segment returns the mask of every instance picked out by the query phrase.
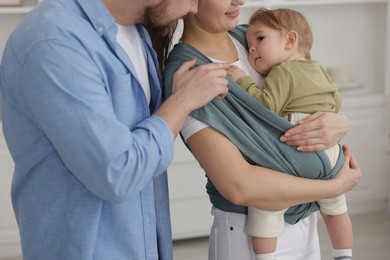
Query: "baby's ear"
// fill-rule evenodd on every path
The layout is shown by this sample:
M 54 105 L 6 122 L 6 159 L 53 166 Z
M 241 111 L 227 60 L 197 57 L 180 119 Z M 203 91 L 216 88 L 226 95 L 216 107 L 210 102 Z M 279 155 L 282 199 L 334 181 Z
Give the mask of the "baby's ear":
M 296 45 L 298 41 L 298 33 L 296 31 L 292 30 L 288 32 L 287 31 L 286 38 L 286 48 L 289 49 L 290 49 Z

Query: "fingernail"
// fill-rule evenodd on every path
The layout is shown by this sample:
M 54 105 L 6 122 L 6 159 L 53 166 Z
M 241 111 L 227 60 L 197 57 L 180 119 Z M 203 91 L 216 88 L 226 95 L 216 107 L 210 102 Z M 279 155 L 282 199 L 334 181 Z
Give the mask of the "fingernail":
M 285 136 L 281 136 L 280 139 L 280 141 L 285 142 L 286 141 L 286 137 Z

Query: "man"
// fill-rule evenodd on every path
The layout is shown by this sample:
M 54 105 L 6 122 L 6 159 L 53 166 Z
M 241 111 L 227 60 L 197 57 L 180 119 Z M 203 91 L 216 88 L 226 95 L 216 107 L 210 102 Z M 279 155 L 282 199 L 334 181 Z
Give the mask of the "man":
M 171 22 L 188 13 L 197 11 L 197 0 L 46 0 L 31 12 L 12 33 L 4 50 L 0 73 L 0 93 L 2 104 L 4 134 L 15 165 L 14 177 L 12 185 L 12 201 L 20 232 L 24 259 L 106 259 L 172 259 L 172 251 L 166 171 L 173 157 L 173 142 L 187 115 L 216 97 L 223 97 L 227 91 L 226 71 L 227 65 L 217 64 L 191 69 L 195 62 L 191 61 L 184 64 L 175 76 L 175 94 L 162 104 L 160 80 L 157 73 L 157 60 L 146 31 L 141 24 L 147 22 L 151 26 L 160 26 Z

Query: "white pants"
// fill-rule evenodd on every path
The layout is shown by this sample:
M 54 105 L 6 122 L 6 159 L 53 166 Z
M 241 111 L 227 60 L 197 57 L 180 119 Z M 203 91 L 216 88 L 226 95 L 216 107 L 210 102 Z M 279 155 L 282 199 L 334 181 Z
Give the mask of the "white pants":
M 251 238 L 246 234 L 244 229 L 247 221 L 247 215 L 227 212 L 214 208 L 213 207 L 212 212 L 214 219 L 209 240 L 209 247 L 208 260 L 255 260 L 252 245 Z M 317 228 L 317 213 L 312 213 L 311 215 L 294 225 L 285 223 L 285 229 L 282 235 L 278 237 L 276 256 L 278 260 L 321 260 Z

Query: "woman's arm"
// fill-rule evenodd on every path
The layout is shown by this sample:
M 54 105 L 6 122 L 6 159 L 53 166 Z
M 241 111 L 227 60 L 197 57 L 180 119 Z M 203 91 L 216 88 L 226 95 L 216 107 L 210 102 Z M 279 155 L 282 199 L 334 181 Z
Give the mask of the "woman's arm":
M 348 130 L 348 118 L 342 114 L 327 112 L 317 112 L 299 122 L 299 124 L 286 132 L 281 138 L 282 141 L 292 146 L 297 146 L 297 149 L 304 152 L 315 151 L 322 151 L 334 145 L 340 141 L 342 137 L 344 137 Z
M 193 154 L 218 190 L 226 199 L 235 204 L 257 207 L 272 210 L 284 208 L 303 203 L 311 202 L 323 198 L 330 198 L 344 193 L 352 189 L 357 183 L 361 176 L 360 170 L 349 149 L 345 149 L 346 158 L 346 162 L 337 177 L 331 180 L 315 180 L 296 177 L 257 166 L 251 165 L 245 160 L 240 152 L 231 141 L 222 134 L 210 127 L 208 127 L 191 136 L 187 141 Z

